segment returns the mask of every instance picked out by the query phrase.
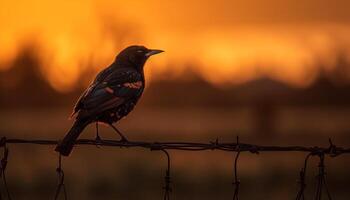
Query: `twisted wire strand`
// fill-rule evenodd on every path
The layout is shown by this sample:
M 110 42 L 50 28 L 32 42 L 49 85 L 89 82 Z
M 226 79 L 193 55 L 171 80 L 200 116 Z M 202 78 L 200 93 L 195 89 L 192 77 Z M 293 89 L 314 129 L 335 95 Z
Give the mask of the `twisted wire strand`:
M 305 198 L 304 192 L 306 187 L 306 185 L 305 180 L 307 167 L 309 158 L 313 155 L 313 153 L 309 153 L 306 157 L 304 161 L 304 165 L 300 172 L 300 180 L 299 178 L 300 187 L 299 191 L 297 195 L 296 200 L 304 200 Z
M 9 152 L 8 148 L 5 143 L 3 153 L 3 158 L 1 160 L 1 167 L 0 165 L 1 170 L 0 175 L 2 179 L 3 184 L 5 192 L 6 192 L 7 199 L 11 200 L 12 199 L 9 191 L 7 183 L 5 170 L 6 170 L 8 159 Z M 1 144 L 1 142 L 6 140 L 6 138 L 2 138 L 0 142 Z M 1 194 L 0 194 L 1 200 L 2 198 Z
M 58 160 L 58 166 L 56 170 L 57 171 L 58 179 L 58 184 L 56 190 L 54 199 L 57 200 L 61 192 L 62 191 L 63 191 L 64 197 L 65 200 L 69 199 L 68 198 L 64 182 L 64 172 L 62 168 L 62 158 L 60 154 L 59 153 Z
M 88 139 L 78 139 L 75 144 L 78 145 L 94 145 L 114 147 L 124 147 L 128 148 L 135 147 L 139 147 L 149 149 L 181 150 L 186 151 L 199 151 L 212 150 L 233 151 L 237 152 L 237 143 L 217 143 L 213 142 L 205 143 L 181 142 L 155 142 L 133 141 L 104 140 L 99 140 L 99 141 Z M 330 148 L 322 147 L 288 146 L 269 146 L 239 143 L 239 152 L 249 152 L 253 153 L 264 152 L 290 152 L 288 151 L 297 152 L 322 152 L 329 155 L 334 156 L 338 156 L 344 154 L 350 154 L 350 148 L 335 147 L 331 149 Z M 35 139 L 37 140 L 25 139 L 7 139 L 2 142 L 0 140 L 0 148 L 6 144 L 27 144 L 50 145 L 56 145 L 58 140 L 43 140 Z
M 164 197 L 163 199 L 166 200 L 170 200 L 170 194 L 172 190 L 172 188 L 170 186 L 171 181 L 170 178 L 171 180 L 170 173 L 170 156 L 168 152 L 165 150 L 163 149 L 160 151 L 164 152 L 167 158 L 167 168 L 165 176 L 165 185 L 163 189 L 165 190 Z
M 328 187 L 326 182 L 325 175 L 326 174 L 325 169 L 324 158 L 324 154 L 320 154 L 319 157 L 319 163 L 318 168 L 319 166 L 319 172 L 317 176 L 317 185 L 316 189 L 315 200 L 320 200 L 322 199 L 322 195 L 323 187 L 325 188 L 327 196 L 329 200 L 332 200 Z
M 240 180 L 238 180 L 238 171 L 237 167 L 238 159 L 240 155 L 241 152 L 240 151 L 239 137 L 237 135 L 236 149 L 237 151 L 234 162 L 234 180 L 233 184 L 235 187 L 234 189 L 233 200 L 237 200 L 239 199 L 238 194 L 239 192 Z

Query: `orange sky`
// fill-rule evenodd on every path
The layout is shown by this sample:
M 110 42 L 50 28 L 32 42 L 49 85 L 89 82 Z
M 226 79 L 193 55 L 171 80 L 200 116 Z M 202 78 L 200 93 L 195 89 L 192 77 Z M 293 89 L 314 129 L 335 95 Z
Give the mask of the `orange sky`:
M 152 58 L 146 66 L 147 76 L 155 79 L 165 72 L 173 76 L 166 78 L 176 78 L 190 68 L 196 70 L 208 81 L 219 84 L 240 83 L 263 76 L 267 76 L 297 86 L 306 86 L 317 76 L 320 64 L 330 70 L 334 64 L 337 52 L 340 48 L 348 52 L 350 41 L 350 13 L 348 9 L 350 5 L 347 1 L 329 1 L 311 0 L 300 2 L 293 0 L 282 1 L 272 0 L 249 0 L 187 1 L 183 0 L 173 1 L 162 1 L 158 0 L 136 1 L 76 0 L 66 1 L 22 0 L 10 1 L 0 0 L 0 64 L 4 71 L 25 44 L 32 43 L 37 44 L 43 73 L 47 74 L 50 85 L 60 91 L 70 91 L 78 79 L 81 71 L 90 66 L 97 71 L 112 62 L 116 53 L 122 48 L 131 44 L 143 44 L 151 48 L 159 48 L 167 51 L 162 55 Z

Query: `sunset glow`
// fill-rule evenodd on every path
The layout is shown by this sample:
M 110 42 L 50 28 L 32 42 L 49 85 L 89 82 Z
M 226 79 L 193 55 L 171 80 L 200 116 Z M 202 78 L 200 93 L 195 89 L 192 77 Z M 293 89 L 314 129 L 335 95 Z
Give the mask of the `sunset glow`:
M 329 9 L 329 19 L 322 15 L 323 10 L 329 8 L 321 5 L 308 14 L 309 5 L 305 4 L 299 13 L 293 13 L 295 6 L 290 0 L 286 4 L 292 11 L 288 9 L 271 17 L 269 10 L 259 10 L 259 1 L 250 1 L 251 4 L 240 1 L 229 1 L 222 0 L 215 3 L 202 4 L 201 1 L 191 1 L 163 2 L 154 0 L 142 1 L 42 1 L 38 0 L 28 1 L 0 1 L 0 71 L 8 70 L 10 64 L 27 44 L 35 44 L 43 73 L 52 87 L 61 92 L 72 90 L 79 79 L 81 72 L 90 68 L 96 72 L 112 62 L 117 52 L 126 46 L 132 44 L 143 44 L 148 47 L 164 49 L 166 53 L 151 59 L 147 65 L 146 72 L 153 81 L 161 74 L 172 72 L 170 78 L 176 78 L 190 67 L 206 80 L 217 85 L 237 84 L 265 76 L 299 87 L 307 87 L 317 76 L 321 67 L 332 70 L 339 49 L 349 53 L 350 37 L 350 27 L 347 21 L 349 16 L 343 15 L 342 10 L 335 12 Z M 276 9 L 285 7 L 277 4 Z M 272 0 L 266 2 L 274 4 Z M 211 17 L 216 12 L 215 18 Z

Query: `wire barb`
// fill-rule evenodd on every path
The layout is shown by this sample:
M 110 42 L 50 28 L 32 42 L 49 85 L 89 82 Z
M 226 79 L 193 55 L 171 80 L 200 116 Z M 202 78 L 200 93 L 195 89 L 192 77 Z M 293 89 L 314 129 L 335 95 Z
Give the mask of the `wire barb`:
M 344 149 L 336 147 L 333 143 L 330 137 L 329 139 L 329 145 L 330 145 L 328 149 L 328 152 L 331 157 L 335 157 L 341 154 L 341 151 Z
M 58 184 L 56 190 L 54 199 L 57 200 L 61 192 L 63 190 L 64 198 L 66 200 L 68 199 L 66 190 L 64 182 L 64 172 L 62 168 L 62 159 L 61 154 L 59 154 L 58 159 L 58 166 L 56 170 L 56 171 L 58 175 Z

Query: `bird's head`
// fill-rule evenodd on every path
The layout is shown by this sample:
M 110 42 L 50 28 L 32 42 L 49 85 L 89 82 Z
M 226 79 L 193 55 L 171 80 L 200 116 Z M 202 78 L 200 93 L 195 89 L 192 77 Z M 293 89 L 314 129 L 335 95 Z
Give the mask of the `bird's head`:
M 120 64 L 123 64 L 125 62 L 132 65 L 132 66 L 137 68 L 138 70 L 142 70 L 144 65 L 148 58 L 152 56 L 153 55 L 158 54 L 163 52 L 163 50 L 151 49 L 149 49 L 143 46 L 138 46 L 134 45 L 126 48 L 119 53 L 116 58 L 116 62 L 120 62 Z

